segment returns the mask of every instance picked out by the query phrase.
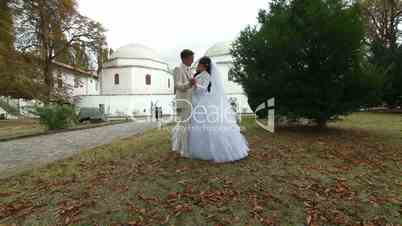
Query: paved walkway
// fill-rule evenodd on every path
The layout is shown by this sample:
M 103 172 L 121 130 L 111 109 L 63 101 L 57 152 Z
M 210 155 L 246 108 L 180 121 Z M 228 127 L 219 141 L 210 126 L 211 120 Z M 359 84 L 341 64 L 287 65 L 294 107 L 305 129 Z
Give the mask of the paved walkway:
M 158 124 L 151 122 L 133 122 L 131 123 L 127 123 L 89 129 L 55 134 L 10 141 L 4 142 L 0 142 L 0 178 L 3 178 L 25 169 L 68 157 L 78 152 L 83 149 L 89 149 L 101 145 L 110 143 L 114 140 L 124 138 L 138 134 L 149 128 L 156 128 Z

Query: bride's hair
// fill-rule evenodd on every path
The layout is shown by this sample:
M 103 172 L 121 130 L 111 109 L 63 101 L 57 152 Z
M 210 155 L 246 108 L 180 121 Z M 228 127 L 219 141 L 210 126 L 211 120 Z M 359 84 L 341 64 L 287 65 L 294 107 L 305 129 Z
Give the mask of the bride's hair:
M 211 68 L 212 61 L 209 57 L 205 56 L 201 58 L 198 63 L 203 65 L 207 67 L 206 71 L 211 75 L 211 70 L 212 66 Z M 208 92 L 210 92 L 212 86 L 211 81 L 208 86 Z
M 201 64 L 207 67 L 207 71 L 210 75 L 211 73 L 211 64 L 212 62 L 210 58 L 206 56 L 202 57 L 199 61 L 199 64 Z

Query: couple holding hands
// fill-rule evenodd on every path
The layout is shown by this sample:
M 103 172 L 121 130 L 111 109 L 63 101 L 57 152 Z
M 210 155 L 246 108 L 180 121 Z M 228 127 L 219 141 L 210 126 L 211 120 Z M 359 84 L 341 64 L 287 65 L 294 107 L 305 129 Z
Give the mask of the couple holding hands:
M 239 125 L 237 124 L 236 115 L 229 103 L 227 96 L 225 95 L 223 81 L 217 67 L 208 56 L 202 57 L 197 63 L 196 73 L 194 75 L 191 68 L 194 60 L 194 53 L 190 50 L 183 50 L 181 54 L 182 64 L 174 69 L 174 87 L 176 98 L 176 109 L 178 118 L 178 122 L 171 134 L 172 150 L 179 153 L 183 157 L 193 159 L 206 160 L 219 163 L 236 161 L 247 157 L 249 149 L 248 144 L 244 136 L 241 134 Z

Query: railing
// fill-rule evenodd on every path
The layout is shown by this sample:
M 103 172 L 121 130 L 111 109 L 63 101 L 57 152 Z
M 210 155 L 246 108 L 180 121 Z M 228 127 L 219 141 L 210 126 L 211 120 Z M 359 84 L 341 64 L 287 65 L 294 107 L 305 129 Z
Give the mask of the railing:
M 4 110 L 9 114 L 17 116 L 20 115 L 18 108 L 15 106 L 13 106 L 4 99 L 6 98 L 0 98 L 0 107 Z

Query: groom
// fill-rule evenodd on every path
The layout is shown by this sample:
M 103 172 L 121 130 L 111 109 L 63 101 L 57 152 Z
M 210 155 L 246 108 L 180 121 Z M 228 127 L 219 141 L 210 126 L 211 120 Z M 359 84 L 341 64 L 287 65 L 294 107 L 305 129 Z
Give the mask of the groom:
M 188 157 L 188 139 L 187 128 L 189 124 L 189 120 L 192 108 L 191 103 L 192 93 L 192 89 L 194 82 L 193 75 L 191 70 L 191 66 L 194 61 L 194 53 L 190 50 L 186 49 L 181 52 L 181 59 L 182 63 L 174 69 L 174 90 L 176 97 L 176 109 L 179 123 L 176 127 L 177 133 L 172 146 L 173 151 L 180 153 L 184 157 Z

